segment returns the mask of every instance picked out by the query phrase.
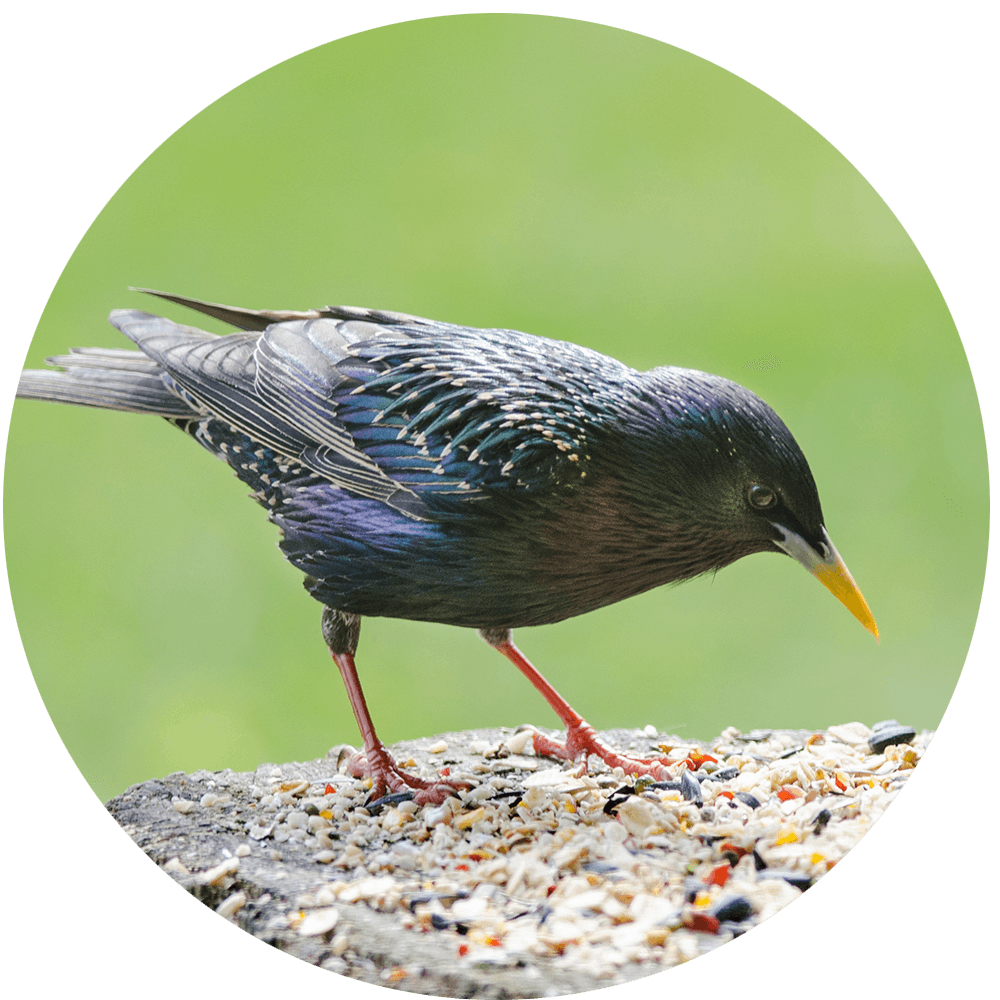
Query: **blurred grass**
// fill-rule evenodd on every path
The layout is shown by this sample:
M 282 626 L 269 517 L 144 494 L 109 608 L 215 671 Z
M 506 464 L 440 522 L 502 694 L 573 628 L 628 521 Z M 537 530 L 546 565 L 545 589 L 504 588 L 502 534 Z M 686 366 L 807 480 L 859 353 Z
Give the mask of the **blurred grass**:
M 395 24 L 312 50 L 249 81 L 207 108 L 154 152 L 94 221 L 54 289 L 27 356 L 30 367 L 72 345 L 123 345 L 104 317 L 114 307 L 162 308 L 126 288 L 141 285 L 249 307 L 307 308 L 333 302 L 388 308 L 472 325 L 507 326 L 586 344 L 641 368 L 676 363 L 743 381 L 778 409 L 810 459 L 832 536 L 867 596 L 884 637 L 877 647 L 843 608 L 788 559 L 760 554 L 684 587 L 662 589 L 581 618 L 518 634 L 518 643 L 597 727 L 654 725 L 694 737 L 710 737 L 726 725 L 807 727 L 894 716 L 923 728 L 937 726 L 967 653 L 984 581 L 988 512 L 985 442 L 971 375 L 949 312 L 918 252 L 883 201 L 835 149 L 784 107 L 721 68 L 651 39 L 588 23 L 530 16 L 472 15 Z M 358 733 L 320 636 L 318 608 L 274 549 L 277 533 L 224 467 L 158 420 L 21 402 L 15 407 L 6 462 L 5 541 L 14 605 L 29 661 L 55 724 L 85 776 L 104 800 L 134 782 L 175 770 L 310 758 Z M 372 711 L 386 741 L 460 728 L 556 722 L 532 688 L 470 631 L 373 618 L 365 623 L 358 662 Z M 781 363 L 769 372 L 747 367 L 768 353 Z

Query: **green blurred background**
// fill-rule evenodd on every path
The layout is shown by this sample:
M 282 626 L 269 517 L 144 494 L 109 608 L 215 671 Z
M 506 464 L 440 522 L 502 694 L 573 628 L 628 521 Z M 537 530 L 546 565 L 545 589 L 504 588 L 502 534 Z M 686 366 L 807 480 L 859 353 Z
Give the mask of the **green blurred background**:
M 521 15 L 469 15 L 397 24 L 341 40 L 283 63 L 222 98 L 168 139 L 127 181 L 85 235 L 50 298 L 27 357 L 28 367 L 75 345 L 126 345 L 104 319 L 112 307 L 146 307 L 221 333 L 223 326 L 126 290 L 135 284 L 247 307 L 300 309 L 342 303 L 398 310 L 471 325 L 511 327 L 591 346 L 640 368 L 671 364 L 708 370 L 742 382 L 764 397 L 787 422 L 811 462 L 831 535 L 863 590 L 883 633 L 878 646 L 841 605 L 787 557 L 753 555 L 713 577 L 655 591 L 581 618 L 517 634 L 518 645 L 598 728 L 648 725 L 693 738 L 709 738 L 725 727 L 813 727 L 894 717 L 924 728 L 938 725 L 967 653 L 982 591 L 987 542 L 988 496 L 985 443 L 972 377 L 948 310 L 921 257 L 887 206 L 842 155 L 786 108 L 725 70 L 655 40 L 590 23 Z M 175 771 L 313 758 L 337 742 L 359 742 L 352 714 L 319 633 L 320 610 L 275 548 L 277 532 L 226 469 L 177 431 L 154 419 L 19 401 L 14 410 L 6 463 L 4 510 L 8 569 L 20 632 L 41 693 L 67 747 L 102 800 L 141 780 Z M 358 664 L 380 735 L 389 741 L 463 728 L 557 722 L 535 690 L 471 631 L 372 618 L 364 625 Z

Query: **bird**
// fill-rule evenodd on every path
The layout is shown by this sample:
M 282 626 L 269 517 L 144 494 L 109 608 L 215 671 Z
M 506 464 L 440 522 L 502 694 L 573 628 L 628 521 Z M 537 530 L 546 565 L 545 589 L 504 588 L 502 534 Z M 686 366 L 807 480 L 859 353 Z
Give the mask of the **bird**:
M 753 392 L 721 376 L 668 365 L 641 372 L 589 348 L 508 329 L 479 329 L 388 311 L 339 305 L 299 312 L 232 307 L 147 289 L 134 289 L 222 321 L 236 332 L 218 335 L 137 309 L 113 310 L 109 322 L 138 348 L 77 348 L 21 375 L 17 397 L 160 416 L 230 466 L 279 530 L 281 552 L 304 576 L 304 587 L 322 606 L 321 633 L 343 680 L 363 743 L 346 764 L 350 775 L 371 780 L 370 801 L 397 795 L 437 804 L 466 787 L 459 781 L 421 779 L 398 765 L 377 735 L 359 680 L 356 656 L 363 617 L 390 617 L 473 628 L 533 683 L 566 728 L 565 741 L 532 731 L 534 753 L 586 765 L 592 755 L 633 775 L 667 781 L 673 759 L 628 757 L 609 747 L 514 645 L 512 630 L 559 622 L 655 588 L 716 571 L 754 552 L 778 552 L 791 557 L 830 590 L 877 640 L 879 632 L 871 611 L 827 532 L 816 485 L 806 458 L 779 415 Z

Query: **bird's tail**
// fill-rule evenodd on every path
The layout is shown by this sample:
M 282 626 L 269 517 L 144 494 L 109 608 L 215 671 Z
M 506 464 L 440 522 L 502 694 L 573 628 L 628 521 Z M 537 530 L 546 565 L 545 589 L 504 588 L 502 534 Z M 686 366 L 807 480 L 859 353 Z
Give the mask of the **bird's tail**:
M 16 397 L 170 417 L 191 416 L 192 408 L 170 390 L 164 380 L 164 370 L 152 359 L 138 351 L 108 348 L 73 348 L 70 354 L 46 359 L 47 363 L 64 370 L 28 370 L 21 373 Z

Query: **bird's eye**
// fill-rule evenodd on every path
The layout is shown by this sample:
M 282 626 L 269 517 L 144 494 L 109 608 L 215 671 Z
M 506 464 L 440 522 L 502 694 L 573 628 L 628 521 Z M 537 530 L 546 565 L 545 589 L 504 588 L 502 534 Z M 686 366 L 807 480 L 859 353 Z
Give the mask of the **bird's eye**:
M 769 487 L 755 483 L 748 488 L 747 495 L 748 501 L 752 507 L 762 510 L 773 507 L 777 504 L 778 500 L 776 493 Z

